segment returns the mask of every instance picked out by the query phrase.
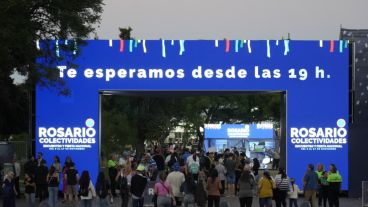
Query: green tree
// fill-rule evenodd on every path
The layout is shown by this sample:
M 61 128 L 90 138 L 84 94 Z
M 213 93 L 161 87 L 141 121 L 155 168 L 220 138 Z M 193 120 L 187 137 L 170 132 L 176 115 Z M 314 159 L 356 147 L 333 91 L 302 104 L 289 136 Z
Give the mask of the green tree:
M 152 140 L 162 143 L 169 134 L 172 129 L 180 123 L 181 117 L 180 103 L 178 99 L 168 97 L 138 96 L 103 96 L 102 114 L 102 137 L 103 143 L 108 145 L 106 148 L 108 152 L 117 152 L 126 144 L 133 144 L 136 148 L 138 156 L 144 152 L 144 142 Z
M 126 28 L 119 28 L 120 34 L 119 33 L 119 38 L 123 40 L 127 40 L 134 39 L 131 37 L 131 33 L 133 29 L 130 27 Z
M 0 134 L 5 134 L 18 133 L 19 131 L 26 131 L 27 119 L 14 120 L 13 116 L 19 118 L 18 114 L 27 110 L 27 104 L 23 103 L 29 101 L 24 94 L 24 90 L 19 88 L 19 86 L 14 86 L 10 77 L 14 70 L 28 77 L 26 84 L 20 87 L 28 89 L 32 88 L 37 83 L 45 87 L 54 88 L 56 92 L 67 94 L 68 90 L 64 83 L 57 79 L 57 72 L 53 66 L 55 62 L 63 59 L 63 52 L 59 58 L 55 53 L 55 46 L 46 42 L 42 43 L 43 50 L 36 49 L 36 41 L 40 39 L 48 40 L 53 39 L 75 39 L 78 45 L 82 44 L 81 39 L 88 37 L 90 33 L 94 32 L 94 26 L 99 23 L 103 5 L 102 0 L 80 0 L 76 1 L 54 0 L 2 0 L 0 6 L 0 73 L 0 103 L 1 109 Z M 60 45 L 60 50 L 67 52 L 76 49 L 74 44 Z M 37 58 L 42 58 L 45 62 L 39 65 L 36 61 Z M 17 113 L 14 113 L 14 108 L 22 107 L 22 109 L 16 109 Z M 13 126 L 18 126 L 22 129 L 13 129 Z M 24 123 L 17 123 L 19 121 Z

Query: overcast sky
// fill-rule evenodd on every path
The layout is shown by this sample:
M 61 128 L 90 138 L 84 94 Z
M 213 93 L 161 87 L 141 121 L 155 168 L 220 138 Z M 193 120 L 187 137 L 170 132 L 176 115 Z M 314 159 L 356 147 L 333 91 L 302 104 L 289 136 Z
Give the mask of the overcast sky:
M 118 39 L 118 27 L 126 27 L 131 26 L 133 30 L 133 37 L 140 39 L 221 39 L 225 38 L 232 39 L 280 39 L 290 33 L 292 39 L 338 39 L 340 26 L 357 29 L 368 29 L 368 0 L 105 0 L 104 10 L 100 27 L 97 32 L 100 39 Z

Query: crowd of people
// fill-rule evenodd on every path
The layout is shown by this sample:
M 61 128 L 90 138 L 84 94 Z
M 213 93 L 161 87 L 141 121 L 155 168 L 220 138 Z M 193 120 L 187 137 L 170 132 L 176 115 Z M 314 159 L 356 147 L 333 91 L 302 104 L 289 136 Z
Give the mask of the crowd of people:
M 158 147 L 152 150 L 148 150 L 138 159 L 126 151 L 120 155 L 112 154 L 107 162 L 108 172 L 106 176 L 102 170 L 99 174 L 96 181 L 91 180 L 89 173 L 86 169 L 80 175 L 76 168 L 78 164 L 73 162 L 71 157 L 67 157 L 63 165 L 61 163 L 59 157 L 55 156 L 52 163 L 48 166 L 43 158 L 42 153 L 38 153 L 37 158 L 30 157 L 24 168 L 25 175 L 24 180 L 25 194 L 27 206 L 36 206 L 36 196 L 40 203 L 46 199 L 49 206 L 57 206 L 59 202 L 83 206 L 92 206 L 92 200 L 98 198 L 98 205 L 104 207 L 112 203 L 120 196 L 121 207 L 127 207 L 131 201 L 133 207 L 143 207 L 144 203 L 151 202 L 156 207 L 190 206 L 206 207 L 219 207 L 221 197 L 238 197 L 240 207 L 251 207 L 254 200 L 257 196 L 260 207 L 271 207 L 275 202 L 277 207 L 286 207 L 289 199 L 289 207 L 298 206 L 298 195 L 303 192 L 305 200 L 309 202 L 312 207 L 321 206 L 328 206 L 332 207 L 339 206 L 339 196 L 342 180 L 335 165 L 331 164 L 328 173 L 322 164 L 318 164 L 316 171 L 313 164 L 308 165 L 308 169 L 303 179 L 304 185 L 301 191 L 293 178 L 288 177 L 284 168 L 279 167 L 278 172 L 275 176 L 271 176 L 271 172 L 266 170 L 259 174 L 260 162 L 256 159 L 248 159 L 245 153 L 241 153 L 227 149 L 223 154 L 209 153 L 202 151 L 175 148 L 165 150 Z M 16 181 L 13 171 L 8 171 L 2 186 L 3 190 L 4 206 L 9 207 L 15 206 L 15 196 L 20 193 L 16 187 Z M 154 195 L 151 201 L 144 200 L 149 183 L 154 183 L 153 188 Z M 58 195 L 62 185 L 63 200 L 59 201 Z

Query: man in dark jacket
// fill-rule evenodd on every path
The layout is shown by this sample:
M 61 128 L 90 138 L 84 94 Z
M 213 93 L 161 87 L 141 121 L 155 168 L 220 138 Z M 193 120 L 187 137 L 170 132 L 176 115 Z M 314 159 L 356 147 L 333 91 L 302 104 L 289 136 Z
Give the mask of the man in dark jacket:
M 131 180 L 131 187 L 130 189 L 132 197 L 132 201 L 133 207 L 143 207 L 144 201 L 144 193 L 148 182 L 148 178 L 143 175 L 145 170 L 145 169 L 144 165 L 138 165 L 137 170 L 136 168 L 137 174 L 134 175 Z
M 47 178 L 48 170 L 45 159 L 44 161 L 43 159 L 40 164 L 41 165 L 36 168 L 35 177 L 36 187 L 37 195 L 39 199 L 40 202 L 47 198 L 48 189 L 47 188 Z
M 36 169 L 37 165 L 37 163 L 34 158 L 34 156 L 29 156 L 28 160 L 24 165 L 24 171 L 26 174 L 34 176 L 35 174 Z

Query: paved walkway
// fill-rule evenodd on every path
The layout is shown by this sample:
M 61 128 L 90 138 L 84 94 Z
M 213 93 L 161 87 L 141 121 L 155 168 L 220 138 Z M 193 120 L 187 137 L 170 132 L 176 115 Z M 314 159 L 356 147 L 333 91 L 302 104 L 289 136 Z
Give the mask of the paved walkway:
M 357 199 L 345 198 L 341 198 L 340 201 L 340 207 L 361 207 L 361 201 Z M 239 202 L 237 198 L 235 197 L 223 197 L 222 199 L 221 197 L 221 202 L 226 201 L 227 205 L 227 207 L 239 207 Z M 22 198 L 17 200 L 17 207 L 26 207 L 25 203 L 25 199 L 22 199 Z M 115 199 L 114 203 L 109 206 L 113 207 L 120 207 L 121 203 L 119 198 Z M 252 207 L 259 207 L 258 200 L 257 198 L 254 198 Z M 78 205 L 67 205 L 59 203 L 61 204 L 57 206 L 60 207 L 65 207 L 80 206 Z M 44 207 L 48 207 L 47 202 L 42 202 L 39 206 L 38 204 L 35 206 Z M 96 198 L 93 203 L 93 207 L 98 207 L 98 203 Z M 299 207 L 302 202 L 301 198 L 298 203 L 299 203 Z M 147 201 L 146 200 L 147 204 L 151 204 L 151 202 Z M 132 207 L 130 203 L 128 207 Z M 223 207 L 222 204 L 221 207 Z

